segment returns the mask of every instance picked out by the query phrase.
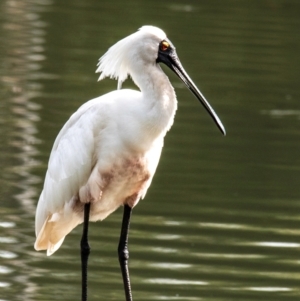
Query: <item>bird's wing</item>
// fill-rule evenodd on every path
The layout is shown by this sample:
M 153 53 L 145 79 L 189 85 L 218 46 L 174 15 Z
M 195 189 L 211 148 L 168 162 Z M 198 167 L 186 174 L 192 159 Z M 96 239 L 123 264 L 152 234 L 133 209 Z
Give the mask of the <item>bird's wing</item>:
M 39 250 L 44 249 L 48 249 L 48 255 L 52 254 L 61 244 L 65 235 L 68 233 L 82 220 L 70 212 L 68 217 L 68 213 L 71 199 L 78 191 L 81 186 L 87 181 L 94 163 L 94 130 L 97 125 L 96 111 L 99 103 L 96 99 L 86 103 L 75 112 L 63 127 L 56 139 L 51 152 L 43 190 L 38 203 L 36 214 L 36 233 L 37 239 L 34 247 Z M 60 227 L 64 230 L 54 229 L 56 222 L 59 219 L 66 222 L 63 226 L 60 222 Z

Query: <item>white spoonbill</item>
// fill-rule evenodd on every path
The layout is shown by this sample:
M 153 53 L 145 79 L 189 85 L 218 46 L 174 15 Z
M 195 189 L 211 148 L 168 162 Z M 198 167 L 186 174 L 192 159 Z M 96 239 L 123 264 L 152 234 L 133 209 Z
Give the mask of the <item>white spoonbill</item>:
M 70 118 L 63 127 L 55 140 L 50 156 L 43 189 L 40 196 L 36 212 L 36 235 L 35 250 L 47 250 L 47 255 L 53 254 L 61 245 L 66 235 L 79 224 L 84 222 L 81 244 L 82 276 L 82 300 L 87 300 L 87 263 L 90 250 L 87 237 L 89 221 L 103 220 L 120 206 L 124 206 L 124 212 L 118 252 L 125 290 L 126 300 L 131 301 L 132 297 L 128 267 L 128 233 L 132 208 L 144 197 L 154 175 L 162 150 L 164 137 L 172 125 L 177 107 L 177 99 L 172 85 L 158 63 L 164 63 L 178 76 L 203 105 L 225 136 L 225 129 L 217 115 L 182 67 L 173 45 L 161 29 L 151 26 L 144 26 L 139 30 L 113 45 L 99 60 L 97 72 L 101 73 L 99 80 L 109 77 L 117 79 L 119 89 L 89 101 L 82 105 Z M 129 74 L 140 90 L 120 89 Z

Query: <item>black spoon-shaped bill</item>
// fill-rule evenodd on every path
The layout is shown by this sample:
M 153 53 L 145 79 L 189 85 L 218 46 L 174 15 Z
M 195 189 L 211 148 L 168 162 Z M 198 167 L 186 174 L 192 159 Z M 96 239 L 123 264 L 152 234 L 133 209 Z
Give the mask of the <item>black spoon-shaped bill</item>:
M 225 137 L 226 133 L 225 128 L 221 121 L 209 103 L 193 82 L 184 69 L 176 53 L 175 48 L 169 40 L 165 40 L 160 43 L 158 52 L 157 63 L 163 63 L 169 67 L 184 83 L 188 88 L 196 97 L 201 103 L 213 119 L 220 130 Z

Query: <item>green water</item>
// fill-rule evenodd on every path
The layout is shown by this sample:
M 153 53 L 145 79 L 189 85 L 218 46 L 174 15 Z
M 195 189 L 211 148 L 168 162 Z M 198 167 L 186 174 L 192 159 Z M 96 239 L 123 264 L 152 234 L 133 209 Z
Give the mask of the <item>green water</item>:
M 295 0 L 153 1 L 103 1 L 1 0 L 0 5 L 0 285 L 0 301 L 27 300 L 80 300 L 80 269 L 79 246 L 81 227 L 76 228 L 66 239 L 60 250 L 51 257 L 34 251 L 34 216 L 36 204 L 41 191 L 49 154 L 57 133 L 72 113 L 84 102 L 116 88 L 116 81 L 108 80 L 98 83 L 95 71 L 98 58 L 115 42 L 147 24 L 161 27 L 176 46 L 178 54 L 185 68 L 219 115 L 227 130 L 227 137 L 223 137 L 199 103 L 171 72 L 166 70 L 176 90 L 179 106 L 174 126 L 167 136 L 159 167 L 146 197 L 133 211 L 130 235 L 130 270 L 134 300 L 207 300 L 212 301 L 251 300 L 300 300 L 300 187 L 300 101 L 300 37 L 300 2 Z M 117 259 L 117 247 L 123 210 L 119 210 L 103 222 L 91 224 L 90 233 L 91 255 L 89 263 L 89 300 L 124 300 L 123 287 Z M 135 87 L 128 80 L 124 87 Z

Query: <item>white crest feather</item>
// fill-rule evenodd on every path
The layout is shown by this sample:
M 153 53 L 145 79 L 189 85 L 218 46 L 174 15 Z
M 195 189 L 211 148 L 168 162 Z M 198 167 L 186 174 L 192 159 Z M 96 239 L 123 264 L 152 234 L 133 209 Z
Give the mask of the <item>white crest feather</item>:
M 137 47 L 143 43 L 143 37 L 155 36 L 161 41 L 166 38 L 166 34 L 160 29 L 156 27 L 152 26 L 143 26 L 136 32 L 132 34 L 121 40 L 109 48 L 107 52 L 100 58 L 98 63 L 96 73 L 100 73 L 99 81 L 107 77 L 118 80 L 118 89 L 121 89 L 122 84 L 127 78 L 130 73 L 131 69 L 130 68 L 131 62 L 134 63 L 134 56 L 137 52 Z

